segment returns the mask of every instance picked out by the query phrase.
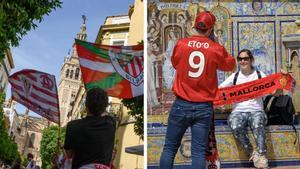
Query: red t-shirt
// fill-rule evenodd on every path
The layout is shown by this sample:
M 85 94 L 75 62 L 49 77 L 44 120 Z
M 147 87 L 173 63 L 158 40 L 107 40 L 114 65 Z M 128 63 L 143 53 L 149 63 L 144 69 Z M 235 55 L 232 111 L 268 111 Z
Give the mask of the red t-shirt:
M 231 71 L 235 68 L 235 58 L 228 54 L 224 47 L 206 37 L 197 35 L 191 37 L 182 39 L 178 41 L 174 48 L 172 58 L 171 57 L 172 64 L 176 71 L 173 87 L 174 94 L 186 100 L 194 102 L 202 102 L 213 101 L 215 97 L 218 87 L 216 70 Z

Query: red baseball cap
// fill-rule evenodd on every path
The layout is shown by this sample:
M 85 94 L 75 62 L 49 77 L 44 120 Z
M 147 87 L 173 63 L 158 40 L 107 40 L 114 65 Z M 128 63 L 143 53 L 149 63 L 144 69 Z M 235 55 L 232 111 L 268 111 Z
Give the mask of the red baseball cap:
M 209 29 L 214 26 L 216 19 L 216 18 L 212 13 L 208 11 L 203 11 L 205 12 L 200 12 L 197 16 L 195 20 L 194 28 L 202 30 L 205 30 Z

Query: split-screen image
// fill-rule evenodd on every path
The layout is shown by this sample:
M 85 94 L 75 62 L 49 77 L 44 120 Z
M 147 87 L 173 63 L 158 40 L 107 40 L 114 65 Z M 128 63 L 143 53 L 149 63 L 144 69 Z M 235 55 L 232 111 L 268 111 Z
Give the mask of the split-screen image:
M 227 1 L 213 0 L 112 0 L 108 1 L 25 0 L 21 1 L 0 1 L 0 169 L 253 169 L 300 169 L 300 163 L 300 39 L 300 5 L 299 1 L 257 0 Z

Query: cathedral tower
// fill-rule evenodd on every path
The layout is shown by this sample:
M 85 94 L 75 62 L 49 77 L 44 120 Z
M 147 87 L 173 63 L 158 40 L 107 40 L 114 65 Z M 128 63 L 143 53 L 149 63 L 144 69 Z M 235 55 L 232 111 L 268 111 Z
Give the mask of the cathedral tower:
M 67 56 L 65 57 L 63 65 L 61 69 L 60 80 L 58 88 L 58 92 L 60 105 L 60 112 L 61 116 L 60 118 L 61 126 L 65 126 L 67 122 L 71 120 L 72 115 L 71 111 L 74 104 L 75 98 L 79 89 L 80 85 L 82 84 L 81 79 L 81 74 L 77 52 L 75 47 L 75 43 L 74 42 L 73 47 L 71 53 L 69 52 Z M 86 30 L 86 26 L 85 24 L 86 18 L 83 14 L 82 19 L 83 17 L 83 22 L 80 28 L 80 30 L 76 37 L 78 39 L 85 41 L 87 37 Z

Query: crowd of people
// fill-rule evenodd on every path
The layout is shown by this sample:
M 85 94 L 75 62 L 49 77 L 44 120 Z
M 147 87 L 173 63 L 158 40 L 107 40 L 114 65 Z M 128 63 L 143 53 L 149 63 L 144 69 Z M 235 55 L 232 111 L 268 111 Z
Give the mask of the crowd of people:
M 12 164 L 11 165 L 5 164 L 6 163 L 0 161 L 0 169 L 40 169 L 40 166 L 36 165 L 36 161 L 35 163 L 33 154 L 29 153 L 27 155 L 27 159 L 28 163 L 24 165 L 22 163 L 21 158 L 16 158 Z

